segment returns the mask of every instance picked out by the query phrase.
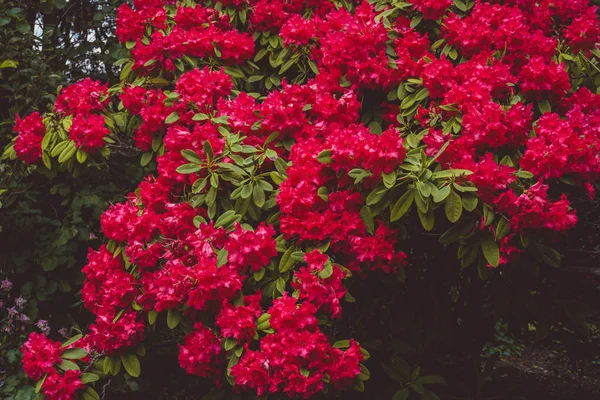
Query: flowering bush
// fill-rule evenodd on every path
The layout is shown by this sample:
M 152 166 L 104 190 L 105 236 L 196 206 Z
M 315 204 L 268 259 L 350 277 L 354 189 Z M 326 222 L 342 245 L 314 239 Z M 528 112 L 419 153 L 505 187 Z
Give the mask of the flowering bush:
M 351 387 L 362 392 L 371 373 L 363 363 L 371 356 L 356 340 L 337 331 L 347 303 L 370 300 L 350 293 L 380 281 L 400 286 L 418 263 L 421 250 L 411 234 L 439 234 L 440 249 L 456 246 L 460 268 L 496 285 L 489 290 L 501 299 L 509 272 L 532 264 L 559 267 L 561 255 L 550 246 L 578 220 L 562 185 L 582 187 L 593 197 L 600 170 L 599 31 L 595 8 L 582 1 L 445 1 L 223 1 L 136 1 L 119 9 L 116 34 L 132 55 L 122 61 L 121 83 L 111 88 L 87 78 L 61 91 L 53 112 L 17 120 L 15 140 L 3 156 L 78 174 L 105 161 L 120 145 L 138 149 L 142 166 L 156 167 L 122 203 L 111 206 L 100 219 L 107 244 L 89 252 L 81 298 L 96 320 L 85 332 L 62 345 L 34 333 L 24 345 L 23 367 L 47 399 L 68 399 L 80 394 L 97 399 L 94 382 L 124 371 L 138 378 L 149 332 L 168 329 L 179 338 L 179 364 L 189 374 L 238 391 L 306 398 Z M 445 382 L 439 375 L 424 375 L 397 356 L 383 370 L 402 385 L 395 398 L 406 398 L 410 391 L 435 399 L 431 386 Z M 587 309 L 579 302 L 559 303 L 578 329 Z M 413 356 L 429 345 L 421 343 L 419 351 L 405 343 L 394 352 Z M 536 316 L 537 330 L 542 336 L 553 324 Z M 530 291 L 518 291 L 520 298 L 536 297 Z

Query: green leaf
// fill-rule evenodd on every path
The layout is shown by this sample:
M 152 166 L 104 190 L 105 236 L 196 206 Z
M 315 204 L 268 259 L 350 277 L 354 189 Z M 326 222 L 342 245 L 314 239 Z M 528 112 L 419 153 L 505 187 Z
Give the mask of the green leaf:
M 450 143 L 449 141 L 445 143 L 444 144 L 440 149 L 433 158 L 429 161 L 429 165 L 436 161 L 446 149 L 449 145 Z
M 82 394 L 82 396 L 83 400 L 100 400 L 100 397 L 98 393 L 92 388 L 88 386 L 88 388 L 87 386 Z
M 77 161 L 81 164 L 85 163 L 88 157 L 88 153 L 87 153 L 80 148 L 79 148 L 76 153 L 76 157 Z
M 61 356 L 64 359 L 75 360 L 84 358 L 88 354 L 84 349 L 80 348 L 71 348 L 64 351 Z
M 192 150 L 186 149 L 181 151 L 182 156 L 187 160 L 193 163 L 199 164 L 203 162 L 202 158 L 194 151 Z
M 453 223 L 457 222 L 460 218 L 462 214 L 463 206 L 461 198 L 455 191 L 451 191 L 445 203 L 445 212 L 447 217 L 449 221 Z
M 47 374 L 43 374 L 45 375 L 38 381 L 37 382 L 35 388 L 35 393 L 39 393 L 40 392 L 43 385 L 47 377 Z
M 500 240 L 507 236 L 510 232 L 508 220 L 503 217 L 501 217 L 497 225 L 496 232 L 496 240 Z
M 68 144 L 60 154 L 58 158 L 58 162 L 60 163 L 64 163 L 66 162 L 76 153 L 77 149 L 75 142 L 71 141 Z
M 25 33 L 29 32 L 31 28 L 29 24 L 24 20 L 18 20 L 16 24 L 16 29 L 21 33 Z
M 446 178 L 461 176 L 467 176 L 473 174 L 473 172 L 468 170 L 462 169 L 451 169 L 447 170 L 444 170 L 432 173 L 431 179 L 435 179 Z
M 169 125 L 174 123 L 178 121 L 180 118 L 179 114 L 176 112 L 172 112 L 165 120 L 165 124 Z
M 97 381 L 100 379 L 98 375 L 93 373 L 83 373 L 81 376 L 81 380 L 83 384 L 85 384 Z
M 385 186 L 389 189 L 393 187 L 397 180 L 397 176 L 396 171 L 392 171 L 390 174 L 382 173 L 382 178 Z
M 61 364 L 58 367 L 64 371 L 71 370 L 75 370 L 79 371 L 80 370 L 79 366 L 75 363 L 71 361 L 63 359 Z
M 334 348 L 342 349 L 349 348 L 350 346 L 350 341 L 348 340 L 342 340 L 335 342 L 333 345 Z
M 433 229 L 434 225 L 434 215 L 433 208 L 431 205 L 426 212 L 423 212 L 419 209 L 417 209 L 418 216 L 423 227 L 426 231 L 430 231 Z
M 323 150 L 318 154 L 317 159 L 320 162 L 324 164 L 330 164 L 332 161 L 332 151 L 330 150 Z
M 257 185 L 253 187 L 253 200 L 256 206 L 260 208 L 264 207 L 265 201 L 265 194 L 263 189 L 258 185 Z
M 584 303 L 574 300 L 560 300 L 556 302 L 561 305 L 577 331 L 586 338 L 590 336 L 590 326 L 586 323 L 585 318 L 592 316 L 597 315 L 597 311 L 592 307 Z
M 245 76 L 242 70 L 238 67 L 237 67 L 226 66 L 222 67 L 224 72 L 235 78 L 245 78 Z
M 281 258 L 278 269 L 280 273 L 282 273 L 286 272 L 292 268 L 295 263 L 294 259 L 291 256 L 294 251 L 295 253 L 295 248 L 292 246 L 285 251 Z
M 224 227 L 228 228 L 227 227 L 239 218 L 237 216 L 235 211 L 233 210 L 228 210 L 220 216 L 219 217 L 216 221 L 214 225 L 215 228 Z
M 319 71 L 317 66 L 312 60 L 308 59 L 307 62 L 309 66 L 313 73 L 315 73 L 317 76 L 319 73 Z
M 121 360 L 125 369 L 130 376 L 134 377 L 139 377 L 141 372 L 141 368 L 139 360 L 136 354 L 127 354 L 122 356 L 121 355 Z
M 368 233 L 373 234 L 374 232 L 374 221 L 373 216 L 369 207 L 365 205 L 360 210 L 360 215 L 362 220 L 367 228 Z
M 79 334 L 74 336 L 62 344 L 61 348 L 63 348 L 67 347 L 81 339 L 84 336 L 81 334 Z
M 281 277 L 279 277 L 276 281 L 276 288 L 279 293 L 282 294 L 285 292 L 286 281 Z
M 463 206 L 466 210 L 470 212 L 474 210 L 477 206 L 479 201 L 478 197 L 470 194 L 465 194 L 462 198 L 462 202 Z
M 560 268 L 561 259 L 561 255 L 559 252 L 552 248 L 537 242 L 533 242 L 529 248 L 537 259 L 555 268 Z
M 206 156 L 209 163 L 212 162 L 213 157 L 214 159 L 214 154 L 212 146 L 210 142 L 211 141 L 206 140 L 203 144 L 203 150 Z
M 437 203 L 439 203 L 443 201 L 450 195 L 451 189 L 449 185 L 447 185 L 439 190 L 439 191 L 434 193 L 433 196 L 433 201 Z
M 181 313 L 177 310 L 171 309 L 169 309 L 167 315 L 167 326 L 171 329 L 175 329 L 178 325 L 180 322 L 182 317 Z
M 318 274 L 321 279 L 326 279 L 330 277 L 332 275 L 333 271 L 333 265 L 330 261 L 326 262 L 322 270 Z
M 360 381 L 364 381 L 369 380 L 370 376 L 371 376 L 370 372 L 368 368 L 362 364 L 360 364 L 360 372 L 356 379 Z
M 481 245 L 482 251 L 486 261 L 493 267 L 497 267 L 499 264 L 499 251 L 498 244 L 490 234 L 486 234 L 481 237 Z
M 515 174 L 516 176 L 523 179 L 530 179 L 534 177 L 534 174 L 528 171 L 522 170 L 515 172 Z
M 440 243 L 449 244 L 458 241 L 462 237 L 469 235 L 473 231 L 474 225 L 473 221 L 467 223 L 459 224 L 455 225 L 450 228 L 440 236 L 439 241 Z
M 393 206 L 390 211 L 391 215 L 390 216 L 390 221 L 393 222 L 401 218 L 410 208 L 414 201 L 415 193 L 414 189 L 409 189 Z
M 199 171 L 203 168 L 201 165 L 189 163 L 190 164 L 184 164 L 180 166 L 176 169 L 177 172 L 181 174 L 189 174 L 194 173 Z
M 407 388 L 402 388 L 396 392 L 392 398 L 392 400 L 407 400 L 409 396 L 409 389 Z
M 201 121 L 206 120 L 210 118 L 207 114 L 202 113 L 198 113 L 194 115 L 192 119 L 194 121 Z
M 152 159 L 153 155 L 153 153 L 151 152 L 147 152 L 143 153 L 140 159 L 140 165 L 143 167 L 149 164 Z
M 541 114 L 543 114 L 551 112 L 551 106 L 548 100 L 547 99 L 543 99 L 543 100 L 538 101 L 538 108 Z
M 156 311 L 152 310 L 148 312 L 148 321 L 150 325 L 153 325 L 156 321 L 158 314 Z

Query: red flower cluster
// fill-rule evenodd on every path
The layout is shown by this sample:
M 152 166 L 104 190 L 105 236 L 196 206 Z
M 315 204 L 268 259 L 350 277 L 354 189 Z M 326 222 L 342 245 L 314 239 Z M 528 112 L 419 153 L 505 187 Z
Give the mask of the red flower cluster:
M 61 362 L 61 355 L 63 351 L 61 348 L 61 343 L 52 341 L 42 334 L 32 333 L 22 347 L 23 359 L 22 358 L 23 368 L 28 376 L 37 380 L 41 379 L 44 375 L 54 371 L 54 365 Z
M 61 355 L 64 351 L 61 347 L 61 343 L 52 341 L 42 334 L 32 333 L 22 347 L 23 358 L 22 361 L 24 370 L 29 377 L 36 380 L 42 379 L 45 375 L 45 379 L 41 390 L 47 400 L 69 400 L 73 398 L 76 392 L 85 387 L 80 379 L 81 373 L 78 371 L 68 370 L 61 374 L 57 371 L 56 366 L 61 364 L 62 360 Z
M 42 156 L 42 150 L 41 146 L 46 130 L 42 117 L 39 113 L 35 112 L 23 119 L 21 119 L 17 114 L 16 123 L 14 127 L 14 132 L 18 134 L 14 147 L 17 157 L 22 161 L 28 164 L 38 161 Z
M 208 378 L 213 378 L 216 380 L 220 373 L 220 368 L 224 361 L 223 352 L 221 346 L 221 342 L 210 329 L 205 327 L 199 322 L 194 325 L 194 331 L 186 336 L 184 345 L 180 345 L 179 362 L 182 368 L 184 368 L 188 374 Z
M 105 119 L 103 114 L 97 114 L 102 112 L 107 105 L 110 99 L 108 95 L 108 85 L 93 80 L 89 78 L 85 78 L 77 83 L 69 86 L 62 90 L 55 103 L 55 111 L 64 116 L 73 116 L 69 132 L 70 139 L 74 141 L 77 147 L 87 152 L 93 152 L 104 146 L 104 139 L 110 132 L 105 123 Z
M 231 374 L 235 379 L 236 384 L 243 388 L 255 390 L 259 396 L 271 393 L 285 393 L 292 397 L 298 395 L 307 398 L 323 390 L 324 386 L 323 377 L 328 374 L 332 383 L 337 386 L 349 385 L 360 371 L 359 363 L 364 358 L 357 343 L 352 341 L 348 350 L 344 352 L 332 347 L 325 335 L 316 328 L 317 321 L 314 315 L 314 306 L 305 302 L 298 307 L 296 299 L 284 295 L 273 302 L 273 306 L 267 311 L 271 316 L 270 323 L 276 333 L 265 336 L 260 342 L 260 350 L 254 352 L 246 345 L 244 353 L 239 363 L 231 368 Z
M 74 398 L 77 391 L 82 389 L 86 386 L 81 382 L 81 372 L 74 370 L 68 370 L 62 375 L 55 372 L 48 375 L 42 387 L 42 393 L 44 394 L 44 398 L 48 400 L 69 400 Z

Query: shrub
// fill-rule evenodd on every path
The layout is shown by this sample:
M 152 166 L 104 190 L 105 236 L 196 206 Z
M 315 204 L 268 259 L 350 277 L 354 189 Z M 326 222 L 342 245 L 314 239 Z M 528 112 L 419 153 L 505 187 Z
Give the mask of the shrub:
M 98 397 L 94 385 L 110 376 L 141 376 L 141 361 L 159 339 L 172 334 L 179 344 L 178 362 L 188 374 L 212 381 L 219 388 L 304 398 L 351 388 L 362 391 L 371 374 L 364 363 L 371 348 L 393 360 L 381 367 L 397 383 L 395 399 L 405 399 L 412 393 L 434 399 L 444 376 L 455 381 L 469 359 L 475 361 L 500 318 L 521 327 L 533 322 L 541 338 L 563 314 L 584 334 L 586 317 L 595 311 L 577 299 L 567 297 L 547 280 L 560 265 L 560 253 L 552 247 L 578 220 L 567 194 L 593 196 L 600 169 L 598 27 L 595 8 L 584 2 L 482 2 L 478 1 L 348 2 L 219 1 L 202 3 L 155 0 L 123 5 L 118 12 L 116 35 L 132 53 L 122 61 L 121 83 L 112 87 L 87 78 L 61 91 L 52 113 L 30 115 L 16 123 L 17 137 L 4 156 L 77 176 L 106 162 L 117 152 L 141 150 L 140 165 L 155 168 L 122 203 L 111 206 L 100 219 L 107 244 L 89 252 L 81 298 L 97 320 L 63 346 L 41 335 L 31 335 L 23 348 L 25 370 L 47 398 Z

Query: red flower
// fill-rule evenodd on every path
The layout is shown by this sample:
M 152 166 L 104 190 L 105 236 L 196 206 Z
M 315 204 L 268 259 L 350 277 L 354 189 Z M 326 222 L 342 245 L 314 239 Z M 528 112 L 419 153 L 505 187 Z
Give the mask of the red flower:
M 23 358 L 22 361 L 24 370 L 29 377 L 36 380 L 40 379 L 46 374 L 55 372 L 54 365 L 62 361 L 61 356 L 62 352 L 61 343 L 52 341 L 42 334 L 35 333 L 31 333 L 22 347 Z
M 108 102 L 107 93 L 108 89 L 108 85 L 93 80 L 89 78 L 85 78 L 77 83 L 69 86 L 63 89 L 57 99 L 55 105 L 55 111 L 64 115 L 75 115 L 88 114 L 97 111 L 101 111 Z
M 221 345 L 221 340 L 216 337 L 212 331 L 205 327 L 199 322 L 194 325 L 194 331 L 186 336 L 184 345 L 179 345 L 180 351 L 178 359 L 181 367 L 185 369 L 188 374 L 208 378 L 218 379 L 220 372 L 220 368 L 224 361 Z
M 75 393 L 80 390 L 86 387 L 81 381 L 81 372 L 74 370 L 67 370 L 61 375 L 55 372 L 49 374 L 43 384 L 41 392 L 44 394 L 44 398 L 48 400 L 71 400 L 76 398 Z
M 104 137 L 110 134 L 110 130 L 106 127 L 104 116 L 100 115 L 78 113 L 75 116 L 69 131 L 69 138 L 74 141 L 77 146 L 88 152 L 93 151 L 104 146 Z
M 42 157 L 42 151 L 41 146 L 46 130 L 42 117 L 39 113 L 35 112 L 23 119 L 22 119 L 17 115 L 15 125 L 13 129 L 18 135 L 16 139 L 14 147 L 17 157 L 22 161 L 28 164 L 34 163 Z

